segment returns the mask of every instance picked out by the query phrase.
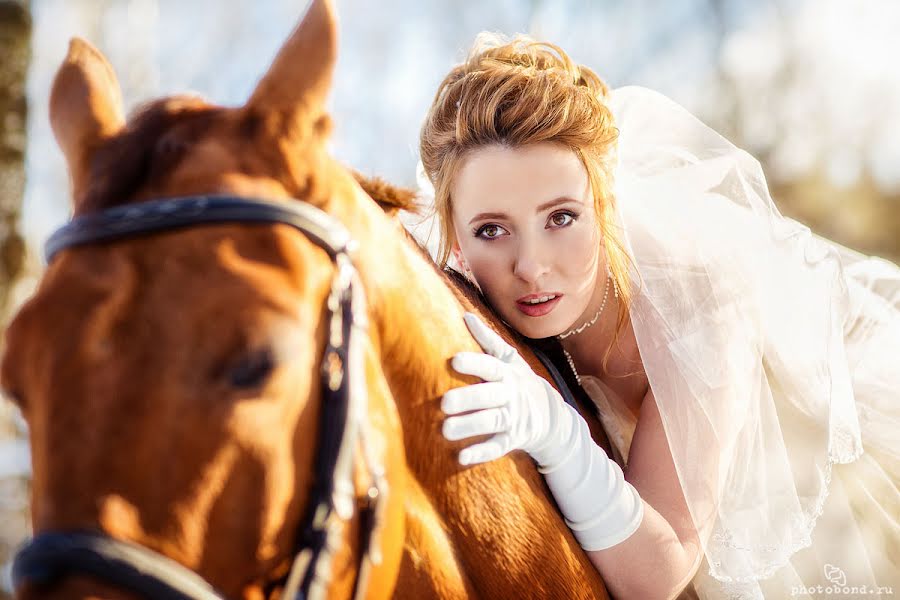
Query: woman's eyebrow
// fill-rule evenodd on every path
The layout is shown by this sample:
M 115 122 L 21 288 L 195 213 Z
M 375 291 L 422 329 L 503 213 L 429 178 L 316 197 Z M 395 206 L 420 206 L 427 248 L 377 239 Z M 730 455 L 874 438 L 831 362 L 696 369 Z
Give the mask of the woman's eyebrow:
M 492 212 L 477 213 L 468 223 L 471 224 L 477 221 L 484 219 L 502 219 L 506 217 L 506 213 Z
M 541 212 L 562 204 L 572 202 L 576 203 L 581 204 L 581 202 L 577 200 L 566 196 L 562 196 L 544 203 L 537 207 L 536 212 Z
M 536 212 L 539 213 L 559 205 L 571 202 L 581 204 L 578 200 L 566 196 L 562 196 L 541 204 L 536 208 Z M 498 212 L 485 212 L 476 214 L 469 222 L 469 224 L 485 219 L 502 219 L 507 217 L 506 213 Z

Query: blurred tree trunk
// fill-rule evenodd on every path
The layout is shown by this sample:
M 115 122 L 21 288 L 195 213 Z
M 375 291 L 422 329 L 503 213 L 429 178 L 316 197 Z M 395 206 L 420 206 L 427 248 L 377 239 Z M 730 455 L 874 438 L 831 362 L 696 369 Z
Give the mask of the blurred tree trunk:
M 0 56 L 4 57 L 0 65 L 0 313 L 5 317 L 8 313 L 11 286 L 22 273 L 25 253 L 24 241 L 18 230 L 25 180 L 24 160 L 26 140 L 26 75 L 31 53 L 30 48 L 31 21 L 29 0 L 0 0 Z
M 11 311 L 12 291 L 14 284 L 23 273 L 25 261 L 25 243 L 18 229 L 25 182 L 26 113 L 26 75 L 31 56 L 31 25 L 30 0 L 0 0 L 0 114 L 0 329 L 4 325 Z M 10 558 L 13 550 L 28 533 L 27 501 L 28 479 L 19 467 L 27 460 L 27 449 L 20 430 L 15 424 L 15 409 L 0 399 L 0 566 L 5 565 Z M 6 581 L 0 581 L 0 598 L 9 598 Z

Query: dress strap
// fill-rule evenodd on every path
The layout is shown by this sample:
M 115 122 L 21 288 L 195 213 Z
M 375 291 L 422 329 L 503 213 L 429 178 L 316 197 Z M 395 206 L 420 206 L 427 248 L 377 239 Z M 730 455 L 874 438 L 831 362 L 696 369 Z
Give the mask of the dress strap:
M 567 382 L 551 360 L 544 352 L 533 344 L 529 344 L 530 348 L 549 372 L 565 402 L 578 412 L 578 406 L 574 396 Z

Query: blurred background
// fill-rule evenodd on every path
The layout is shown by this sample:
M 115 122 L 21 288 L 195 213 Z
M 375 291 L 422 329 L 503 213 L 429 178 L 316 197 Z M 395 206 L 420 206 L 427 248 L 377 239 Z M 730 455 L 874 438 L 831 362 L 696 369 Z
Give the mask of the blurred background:
M 594 69 L 613 87 L 632 83 L 652 87 L 668 95 L 761 160 L 780 211 L 809 225 L 814 231 L 864 253 L 900 261 L 900 65 L 900 2 L 889 0 L 500 0 L 484 2 L 444 0 L 337 0 L 341 21 L 341 51 L 331 105 L 336 127 L 332 149 L 338 158 L 367 174 L 381 176 L 394 183 L 414 186 L 418 129 L 438 84 L 451 65 L 461 60 L 478 31 L 525 32 L 561 45 L 575 60 Z M 193 90 L 220 104 L 241 104 L 305 9 L 305 0 L 0 0 L 0 316 L 4 321 L 31 292 L 43 268 L 40 250 L 49 233 L 68 218 L 67 174 L 47 121 L 47 102 L 52 77 L 73 35 L 85 37 L 105 53 L 118 73 L 128 110 L 157 95 Z M 0 565 L 6 564 L 12 548 L 28 535 L 27 502 L 29 462 L 24 425 L 12 405 L 0 400 Z M 0 579 L 0 599 L 8 592 L 8 568 Z

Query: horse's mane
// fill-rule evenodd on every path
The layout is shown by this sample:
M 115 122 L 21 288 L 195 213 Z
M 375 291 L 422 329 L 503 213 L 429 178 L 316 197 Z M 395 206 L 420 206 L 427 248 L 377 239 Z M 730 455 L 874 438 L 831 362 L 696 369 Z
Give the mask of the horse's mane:
M 425 260 L 445 282 L 466 310 L 483 314 L 490 314 L 499 319 L 476 287 L 460 274 L 451 268 L 441 269 L 422 245 L 406 228 L 401 227 L 402 233 L 413 248 L 420 253 Z M 410 189 L 394 185 L 377 176 L 371 177 L 365 175 L 351 168 L 350 171 L 362 189 L 390 216 L 395 216 L 399 209 L 419 214 L 422 208 L 416 202 L 416 193 Z
M 363 190 L 383 209 L 386 214 L 393 216 L 400 210 L 420 214 L 422 208 L 416 202 L 416 193 L 410 189 L 394 185 L 377 176 L 367 176 L 353 169 L 349 169 L 354 178 Z

